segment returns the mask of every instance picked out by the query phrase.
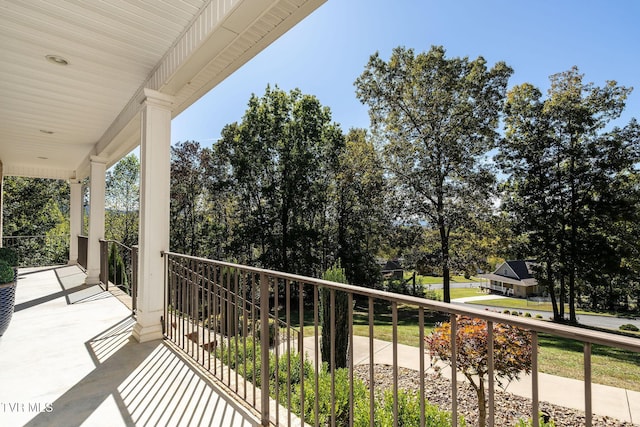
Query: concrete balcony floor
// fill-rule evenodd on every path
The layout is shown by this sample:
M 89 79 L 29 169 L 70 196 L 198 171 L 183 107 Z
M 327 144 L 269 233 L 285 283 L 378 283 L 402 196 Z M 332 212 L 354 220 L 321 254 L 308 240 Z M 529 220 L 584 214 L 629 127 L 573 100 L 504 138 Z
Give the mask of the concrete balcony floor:
M 33 270 L 20 270 L 14 315 L 9 328 L 0 339 L 0 426 L 199 426 L 259 426 L 259 420 L 227 395 L 196 367 L 164 341 L 156 341 L 140 344 L 131 338 L 131 330 L 135 322 L 128 308 L 114 296 L 100 287 L 83 285 L 85 274 L 74 265 L 56 268 Z

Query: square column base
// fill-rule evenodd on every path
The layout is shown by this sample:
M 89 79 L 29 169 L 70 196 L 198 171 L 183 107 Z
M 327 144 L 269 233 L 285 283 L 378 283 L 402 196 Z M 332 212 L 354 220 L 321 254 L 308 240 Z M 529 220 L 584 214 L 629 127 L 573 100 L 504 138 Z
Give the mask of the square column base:
M 160 320 L 161 312 L 150 315 L 144 315 L 141 313 L 137 313 L 137 321 L 133 328 L 132 335 L 135 340 L 141 343 L 149 341 L 163 339 L 162 326 Z
M 99 284 L 101 283 L 100 278 L 100 273 L 99 271 L 95 272 L 87 270 L 89 271 L 85 272 L 87 273 L 85 280 L 85 284 L 90 285 L 94 285 Z

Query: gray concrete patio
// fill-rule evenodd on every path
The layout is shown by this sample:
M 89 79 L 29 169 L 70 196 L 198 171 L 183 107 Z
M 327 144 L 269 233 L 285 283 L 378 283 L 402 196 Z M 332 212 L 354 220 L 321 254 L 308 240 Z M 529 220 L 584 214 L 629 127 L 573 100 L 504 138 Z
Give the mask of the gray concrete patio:
M 198 426 L 259 426 L 259 420 L 219 389 L 208 377 L 164 341 L 156 341 L 140 344 L 130 338 L 134 320 L 129 309 L 115 297 L 98 286 L 84 286 L 84 273 L 74 266 L 34 270 L 20 270 L 14 315 L 9 328 L 0 339 L 0 426 Z

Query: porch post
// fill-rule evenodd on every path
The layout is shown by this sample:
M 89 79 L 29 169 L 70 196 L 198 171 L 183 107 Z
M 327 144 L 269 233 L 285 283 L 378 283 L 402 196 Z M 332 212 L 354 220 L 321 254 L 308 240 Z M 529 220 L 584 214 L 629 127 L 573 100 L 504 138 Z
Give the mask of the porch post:
M 141 160 L 139 240 L 139 255 L 137 315 L 137 322 L 133 330 L 133 336 L 139 343 L 162 338 L 161 318 L 164 310 L 164 263 L 160 253 L 169 250 L 170 164 L 171 109 L 173 97 L 145 88 L 145 97 L 141 112 L 141 137 L 140 154 Z
M 87 262 L 87 275 L 85 283 L 90 284 L 96 284 L 100 282 L 100 245 L 99 240 L 104 238 L 105 226 L 105 192 L 106 170 L 106 159 L 96 156 L 91 156 L 90 161 L 90 196 L 89 219 L 88 245 Z
M 76 180 L 69 180 L 70 192 L 70 220 L 69 253 L 69 265 L 77 264 L 78 258 L 78 237 L 81 233 L 82 219 L 82 185 L 80 181 Z

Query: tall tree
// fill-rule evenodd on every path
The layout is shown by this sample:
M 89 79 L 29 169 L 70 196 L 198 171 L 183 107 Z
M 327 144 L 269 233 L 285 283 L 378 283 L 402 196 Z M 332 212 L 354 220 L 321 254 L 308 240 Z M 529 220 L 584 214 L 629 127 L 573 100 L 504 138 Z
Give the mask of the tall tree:
M 209 255 L 206 240 L 205 226 L 210 217 L 204 206 L 207 186 L 206 166 L 209 162 L 210 150 L 202 148 L 197 141 L 186 141 L 178 143 L 171 147 L 171 197 L 170 212 L 171 234 L 170 238 L 172 250 L 182 252 L 191 255 L 205 256 Z
M 237 231 L 234 235 L 236 248 L 241 247 L 249 260 L 254 259 L 263 266 L 300 274 L 319 275 L 327 264 L 324 256 L 328 227 L 329 185 L 335 175 L 338 154 L 344 142 L 340 128 L 331 121 L 330 111 L 313 96 L 302 94 L 298 89 L 287 93 L 277 88 L 267 88 L 263 97 L 252 96 L 242 121 L 224 127 L 221 140 L 215 145 L 215 157 L 224 164 L 225 182 L 235 195 Z
M 15 177 L 10 176 L 4 178 L 3 236 L 37 236 L 46 234 L 64 222 L 68 223 L 69 201 L 69 186 L 65 181 L 36 178 Z
M 444 278 L 444 300 L 450 301 L 449 275 L 451 266 L 449 240 L 451 231 L 463 224 L 472 213 L 490 209 L 490 199 L 495 177 L 482 159 L 496 145 L 497 135 L 496 130 L 508 79 L 513 71 L 504 62 L 498 62 L 488 70 L 485 59 L 446 58 L 443 47 L 432 47 L 429 52 L 416 55 L 412 49 L 399 47 L 394 49 L 390 59 L 386 62 L 376 53 L 370 59 L 363 73 L 355 82 L 357 97 L 368 106 L 373 130 L 387 143 L 384 149 L 386 165 L 403 203 L 405 218 L 416 218 L 439 230 L 441 262 Z
M 139 184 L 140 166 L 138 158 L 135 154 L 130 154 L 119 161 L 112 170 L 107 172 L 106 181 L 106 237 L 119 241 L 128 246 L 137 244 L 138 238 L 139 200 Z
M 575 67 L 568 71 L 550 76 L 551 85 L 546 99 L 542 99 L 542 92 L 528 83 L 512 88 L 507 97 L 505 138 L 497 158 L 505 173 L 509 175 L 506 207 L 519 218 L 522 229 L 528 235 L 530 254 L 538 259 L 541 268 L 537 273 L 539 281 L 548 289 L 553 303 L 555 320 L 564 319 L 564 302 L 569 304 L 569 320 L 576 323 L 576 299 L 578 283 L 586 279 L 595 259 L 602 273 L 620 267 L 620 259 L 609 237 L 615 223 L 625 219 L 631 212 L 630 198 L 626 197 L 624 189 L 635 171 L 640 147 L 638 125 L 633 119 L 625 128 L 604 132 L 605 127 L 623 111 L 629 89 L 609 80 L 603 87 L 583 83 L 583 76 Z
M 366 130 L 352 128 L 345 137 L 346 143 L 339 157 L 339 166 L 335 181 L 336 224 L 337 230 L 337 257 L 345 271 L 349 284 L 372 287 L 380 281 L 379 267 L 375 256 L 381 247 L 381 237 L 388 222 L 385 210 L 387 195 L 387 189 L 383 173 L 382 160 L 372 142 L 367 140 Z

